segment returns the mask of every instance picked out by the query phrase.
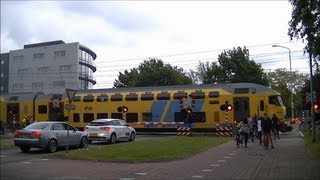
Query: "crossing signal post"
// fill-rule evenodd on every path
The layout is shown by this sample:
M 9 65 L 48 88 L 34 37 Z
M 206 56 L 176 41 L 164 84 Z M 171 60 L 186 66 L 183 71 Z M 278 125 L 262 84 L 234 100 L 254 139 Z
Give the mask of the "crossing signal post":
M 125 122 L 126 120 L 126 114 L 128 111 L 128 107 L 124 106 L 119 106 L 117 109 L 119 113 L 122 113 L 122 118 Z
M 227 124 L 228 122 L 228 111 L 230 111 L 234 108 L 233 107 L 232 105 L 227 102 L 229 101 L 226 101 L 225 104 L 221 105 L 220 108 L 221 111 L 225 111 L 226 113 L 226 117 L 225 118 Z

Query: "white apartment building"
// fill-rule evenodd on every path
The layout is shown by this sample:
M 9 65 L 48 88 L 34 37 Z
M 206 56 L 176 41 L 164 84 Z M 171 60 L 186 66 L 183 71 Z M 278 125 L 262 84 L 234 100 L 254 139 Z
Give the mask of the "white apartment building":
M 31 92 L 35 93 L 40 91 L 46 94 L 61 94 L 65 93 L 65 89 L 68 88 L 77 90 L 84 89 L 92 89 L 96 82 L 92 74 L 96 71 L 96 67 L 93 61 L 96 59 L 96 55 L 93 51 L 77 42 L 71 43 L 66 43 L 60 40 L 59 41 L 55 41 L 32 44 L 24 45 L 24 49 L 13 50 L 9 52 L 9 60 L 8 93 L 14 93 Z

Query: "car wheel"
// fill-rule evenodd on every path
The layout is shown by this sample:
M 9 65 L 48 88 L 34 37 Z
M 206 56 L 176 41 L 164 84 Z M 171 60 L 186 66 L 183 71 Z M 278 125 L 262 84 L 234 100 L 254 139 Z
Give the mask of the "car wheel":
M 133 132 L 131 132 L 130 136 L 129 141 L 134 141 L 135 139 L 135 133 Z
M 58 146 L 57 141 L 55 139 L 51 139 L 48 143 L 48 144 L 47 148 L 48 152 L 52 153 L 56 151 Z
M 112 133 L 108 142 L 111 144 L 114 144 L 116 141 L 116 134 L 114 133 Z
M 80 146 L 78 147 L 83 148 L 87 148 L 88 146 L 88 144 L 89 142 L 87 137 L 82 137 L 80 144 Z
M 19 146 L 19 148 L 20 148 L 22 152 L 30 152 L 28 151 L 32 148 L 30 146 L 26 145 L 22 146 Z
M 88 142 L 90 145 L 93 141 L 94 140 L 89 140 Z

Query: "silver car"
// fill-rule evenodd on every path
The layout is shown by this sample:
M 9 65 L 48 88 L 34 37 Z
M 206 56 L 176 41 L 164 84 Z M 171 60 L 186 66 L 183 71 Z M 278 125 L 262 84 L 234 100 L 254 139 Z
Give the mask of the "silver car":
M 107 141 L 107 142 L 112 144 L 119 140 L 123 140 L 134 141 L 135 139 L 136 132 L 134 128 L 129 126 L 127 123 L 120 119 L 97 119 L 92 121 L 84 128 L 84 132 L 88 133 L 89 135 L 89 144 L 93 141 Z
M 69 136 L 68 133 L 68 124 L 64 122 L 48 121 L 44 122 L 36 122 L 29 125 L 23 129 L 14 132 L 14 144 L 20 148 L 24 152 L 28 152 L 32 148 L 45 148 L 51 153 L 56 151 L 60 147 L 65 147 L 66 145 L 71 146 L 77 146 L 81 148 L 86 148 L 88 145 L 88 136 L 85 132 L 79 131 L 75 128 L 69 125 Z

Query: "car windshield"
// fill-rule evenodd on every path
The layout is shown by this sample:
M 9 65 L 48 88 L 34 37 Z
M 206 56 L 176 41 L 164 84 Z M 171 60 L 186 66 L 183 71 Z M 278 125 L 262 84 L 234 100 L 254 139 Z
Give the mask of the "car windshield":
M 42 130 L 46 128 L 49 124 L 47 123 L 33 123 L 31 124 L 24 129 L 33 129 Z
M 104 122 L 101 121 L 97 122 L 91 122 L 87 125 L 92 126 L 100 126 L 113 125 L 113 122 L 111 121 L 106 121 Z

